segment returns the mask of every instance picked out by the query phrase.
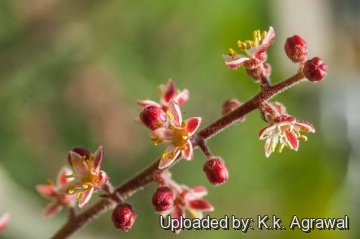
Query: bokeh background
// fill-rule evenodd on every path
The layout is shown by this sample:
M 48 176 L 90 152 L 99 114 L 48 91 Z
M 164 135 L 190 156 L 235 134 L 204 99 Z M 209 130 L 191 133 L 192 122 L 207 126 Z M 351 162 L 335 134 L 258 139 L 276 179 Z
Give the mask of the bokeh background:
M 259 130 L 266 126 L 256 111 L 248 115 L 245 122 L 226 130 L 209 141 L 212 152 L 225 158 L 230 174 L 229 181 L 220 187 L 213 187 L 207 181 L 202 169 L 205 157 L 197 150 L 193 162 L 182 161 L 171 170 L 176 181 L 190 186 L 205 185 L 209 190 L 208 199 L 216 209 L 208 215 L 218 218 L 231 215 L 255 218 L 259 215 L 277 215 L 287 228 L 293 215 L 304 218 L 350 217 L 350 230 L 313 231 L 307 234 L 298 229 L 282 231 L 252 230 L 245 234 L 239 231 L 183 231 L 176 238 L 343 238 L 359 238 L 360 208 L 360 156 L 359 69 L 360 35 L 359 2 L 355 0 L 330 1 L 324 0 L 285 1 L 281 0 L 210 1 L 120 0 L 106 1 L 84 0 L 0 0 L 0 188 L 0 214 L 6 211 L 11 212 L 11 224 L 0 234 L 0 238 L 25 238 L 30 239 L 49 238 L 65 222 L 67 214 L 63 211 L 50 220 L 43 219 L 40 214 L 47 201 L 39 196 L 35 190 L 35 185 L 45 183 L 47 178 L 55 178 L 58 171 L 66 162 L 67 153 L 72 147 L 81 145 L 93 151 L 100 145 L 105 146 L 106 158 L 102 168 L 109 174 L 114 185 L 120 184 L 155 160 L 166 146 L 155 147 L 148 137 L 148 129 L 135 124 L 133 120 L 140 113 L 136 100 L 149 98 L 158 101 L 156 87 L 172 78 L 180 89 L 188 88 L 192 97 L 182 108 L 185 117 L 202 116 L 204 126 L 219 118 L 223 101 L 235 97 L 244 102 L 258 92 L 258 87 L 241 69 L 234 71 L 226 68 L 221 55 L 227 53 L 229 47 L 235 48 L 237 40 L 251 39 L 254 29 L 267 30 L 271 25 L 276 29 L 276 39 L 269 51 L 269 61 L 273 68 L 272 81 L 277 82 L 295 73 L 296 67 L 285 57 L 283 45 L 287 37 L 297 34 L 306 39 L 311 57 L 319 56 L 330 66 L 326 80 L 317 84 L 303 83 L 285 92 L 274 99 L 285 104 L 290 114 L 313 123 L 317 129 L 315 134 L 307 135 L 309 140 L 301 143 L 299 153 L 285 149 L 282 154 L 274 153 L 268 160 L 263 154 L 263 143 L 257 137 Z M 71 238 L 165 238 L 176 237 L 172 232 L 161 229 L 150 200 L 155 187 L 153 183 L 128 200 L 134 207 L 138 216 L 132 230 L 127 233 L 114 229 L 108 212 L 77 233 Z M 96 194 L 91 202 L 98 200 Z

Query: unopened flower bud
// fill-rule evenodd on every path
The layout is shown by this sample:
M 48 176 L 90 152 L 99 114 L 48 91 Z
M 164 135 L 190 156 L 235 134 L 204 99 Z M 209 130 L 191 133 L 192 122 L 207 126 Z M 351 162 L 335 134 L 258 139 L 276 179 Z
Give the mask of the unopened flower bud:
M 297 35 L 294 35 L 294 36 L 287 38 L 284 47 L 285 52 L 289 59 L 294 62 L 304 62 L 306 59 L 308 55 L 307 43 L 306 43 L 304 39 Z
M 173 205 L 174 203 L 174 197 L 173 192 L 170 187 L 165 186 L 163 187 L 158 187 L 153 195 L 152 199 L 152 203 L 154 207 L 157 212 L 161 212 L 169 210 Z
M 133 210 L 131 205 L 126 203 L 123 203 L 116 206 L 112 213 L 112 221 L 115 228 L 120 229 L 126 232 L 130 230 L 134 223 L 136 218 L 136 215 Z
M 228 180 L 229 174 L 228 176 L 228 171 L 225 165 L 225 162 L 219 157 L 213 157 L 205 162 L 203 169 L 209 181 L 212 185 L 216 186 L 220 185 L 224 183 Z
M 167 123 L 168 119 L 168 117 L 164 111 L 160 108 L 155 106 L 147 106 L 140 114 L 140 119 L 143 124 L 152 130 L 153 130 L 162 126 Z
M 247 74 L 255 81 L 253 82 L 259 83 L 261 82 L 261 78 L 264 77 L 268 78 L 270 77 L 272 68 L 271 68 L 270 64 L 266 63 L 263 63 L 262 66 L 262 68 L 254 67 L 256 68 L 247 68 L 245 69 Z
M 305 62 L 303 70 L 303 72 L 305 76 L 309 81 L 314 82 L 320 81 L 323 80 L 327 72 L 327 66 L 319 57 L 315 57 Z
M 228 100 L 223 103 L 222 108 L 222 114 L 223 116 L 233 111 L 242 105 L 242 103 L 235 98 Z M 243 116 L 236 122 L 243 122 L 245 120 L 245 116 Z

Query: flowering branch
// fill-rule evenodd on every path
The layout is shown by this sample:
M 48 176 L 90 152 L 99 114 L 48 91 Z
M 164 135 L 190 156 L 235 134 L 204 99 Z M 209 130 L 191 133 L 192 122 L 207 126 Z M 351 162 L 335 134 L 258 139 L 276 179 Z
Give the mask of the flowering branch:
M 308 80 L 314 82 L 322 80 L 328 67 L 317 57 L 306 61 L 307 57 L 307 50 L 305 41 L 297 36 L 287 39 L 285 46 L 285 52 L 292 61 L 299 64 L 299 69 L 295 75 L 274 85 L 270 84 L 271 67 L 267 62 L 267 49 L 274 39 L 275 35 L 274 31 L 271 27 L 268 33 L 255 30 L 253 41 L 238 42 L 239 47 L 247 53 L 246 57 L 237 54 L 234 50 L 230 49 L 228 55 L 224 56 L 225 63 L 230 68 L 235 69 L 243 65 L 247 73 L 255 82 L 260 83 L 260 92 L 244 104 L 234 99 L 227 101 L 223 104 L 223 116 L 195 134 L 201 122 L 201 118 L 195 117 L 182 121 L 181 112 L 179 106 L 189 99 L 189 90 L 178 91 L 171 79 L 167 85 L 159 88 L 161 98 L 159 103 L 148 100 L 137 102 L 142 111 L 137 122 L 144 125 L 153 131 L 149 135 L 156 145 L 162 143 L 170 144 L 160 158 L 130 180 L 114 189 L 108 181 L 108 176 L 100 168 L 104 153 L 102 146 L 92 155 L 87 150 L 76 148 L 70 152 L 69 160 L 75 172 L 65 176 L 59 185 L 60 189 L 55 193 L 50 195 L 56 200 L 51 203 L 58 208 L 66 207 L 73 212 L 74 200 L 78 199 L 80 207 L 85 207 L 93 192 L 103 188 L 106 194 L 101 200 L 78 215 L 73 215 L 63 227 L 54 235 L 52 239 L 66 238 L 106 211 L 114 208 L 112 218 L 115 227 L 126 231 L 130 229 L 136 218 L 132 206 L 123 202 L 152 181 L 159 186 L 153 196 L 152 201 L 156 211 L 163 215 L 171 213 L 171 217 L 178 218 L 185 215 L 185 208 L 196 217 L 201 217 L 203 211 L 213 211 L 213 206 L 201 197 L 207 194 L 207 190 L 203 187 L 188 188 L 175 182 L 168 171 L 177 162 L 182 158 L 190 161 L 193 156 L 193 149 L 199 147 L 207 158 L 203 169 L 210 183 L 216 186 L 226 182 L 228 178 L 228 173 L 223 159 L 212 155 L 206 141 L 230 126 L 243 121 L 246 115 L 259 108 L 263 120 L 271 124 L 259 132 L 259 139 L 266 139 L 264 150 L 267 157 L 274 151 L 276 145 L 280 141 L 279 152 L 286 146 L 294 150 L 298 149 L 299 141 L 308 139 L 299 132 L 315 132 L 314 127 L 308 122 L 300 121 L 286 113 L 285 106 L 278 102 L 272 103 L 267 102 L 273 97 L 299 83 Z M 177 228 L 174 232 L 179 233 L 181 228 Z M 71 196 L 77 193 L 77 199 Z M 76 178 L 72 181 L 68 181 L 69 178 Z M 50 190 L 55 191 L 53 185 Z

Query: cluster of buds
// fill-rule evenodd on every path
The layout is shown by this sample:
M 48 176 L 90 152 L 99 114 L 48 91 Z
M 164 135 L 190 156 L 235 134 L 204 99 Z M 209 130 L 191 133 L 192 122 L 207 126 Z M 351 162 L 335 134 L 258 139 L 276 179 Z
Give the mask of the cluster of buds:
M 101 145 L 93 155 L 87 149 L 81 148 L 75 148 L 69 152 L 68 158 L 71 168 L 65 166 L 59 171 L 55 185 L 50 179 L 47 184 L 36 185 L 37 191 L 44 197 L 51 201 L 44 209 L 43 216 L 47 218 L 51 218 L 64 207 L 73 210 L 77 201 L 80 208 L 87 206 L 94 192 L 96 192 L 104 186 L 108 180 L 108 175 L 100 169 L 104 156 L 104 149 Z

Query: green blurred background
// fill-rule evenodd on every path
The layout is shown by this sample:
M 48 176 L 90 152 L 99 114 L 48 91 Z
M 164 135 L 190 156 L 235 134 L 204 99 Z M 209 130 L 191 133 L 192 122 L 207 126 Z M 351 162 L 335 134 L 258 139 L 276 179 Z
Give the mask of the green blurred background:
M 258 87 L 241 69 L 234 71 L 226 68 L 221 56 L 227 53 L 229 47 L 235 48 L 237 40 L 251 39 L 253 30 L 267 30 L 271 26 L 275 27 L 276 39 L 269 51 L 269 62 L 273 67 L 272 80 L 277 82 L 293 74 L 297 68 L 285 57 L 283 45 L 287 37 L 297 34 L 304 37 L 308 43 L 311 57 L 320 56 L 329 66 L 329 72 L 325 81 L 317 84 L 303 83 L 274 98 L 286 105 L 289 113 L 313 123 L 317 132 L 308 136 L 308 142 L 301 142 L 299 153 L 285 149 L 282 154 L 273 153 L 268 160 L 263 153 L 263 141 L 258 140 L 258 132 L 267 125 L 261 120 L 258 112 L 252 112 L 243 123 L 226 130 L 209 141 L 212 152 L 224 158 L 230 174 L 229 181 L 220 187 L 214 187 L 209 184 L 202 170 L 205 157 L 196 149 L 194 161 L 188 162 L 182 161 L 171 170 L 176 181 L 191 186 L 203 185 L 207 186 L 210 194 L 205 197 L 216 209 L 208 215 L 219 218 L 229 215 L 255 218 L 259 215 L 277 215 L 288 228 L 293 214 L 303 218 L 318 217 L 322 218 L 350 216 L 350 231 L 313 231 L 307 234 L 298 229 L 282 231 L 250 230 L 245 234 L 239 231 L 183 231 L 175 238 L 359 238 L 360 176 L 358 127 L 359 113 L 359 63 L 360 35 L 356 1 L 268 1 L 256 0 L 234 1 L 176 1 L 120 0 L 106 1 L 84 0 L 0 0 L 0 150 L 0 214 L 8 210 L 11 214 L 11 224 L 0 234 L 0 238 L 49 238 L 65 222 L 67 214 L 63 211 L 50 220 L 41 218 L 42 207 L 48 202 L 36 193 L 35 184 L 44 184 L 47 178 L 55 179 L 57 172 L 66 162 L 67 153 L 72 147 L 81 145 L 93 151 L 101 144 L 105 147 L 106 158 L 102 168 L 109 174 L 114 185 L 120 184 L 155 160 L 167 146 L 163 145 L 155 147 L 148 137 L 149 130 L 134 123 L 140 111 L 136 104 L 136 100 L 149 98 L 158 101 L 156 87 L 172 78 L 180 89 L 188 88 L 192 97 L 183 107 L 184 117 L 202 116 L 204 127 L 220 117 L 221 105 L 225 100 L 235 97 L 244 102 L 258 92 Z M 127 233 L 114 229 L 108 212 L 75 234 L 72 238 L 162 238 L 176 237 L 172 232 L 161 229 L 150 200 L 156 185 L 152 184 L 129 199 L 138 216 L 132 230 Z M 96 202 L 98 194 L 91 200 Z

